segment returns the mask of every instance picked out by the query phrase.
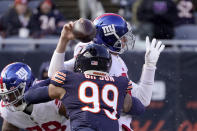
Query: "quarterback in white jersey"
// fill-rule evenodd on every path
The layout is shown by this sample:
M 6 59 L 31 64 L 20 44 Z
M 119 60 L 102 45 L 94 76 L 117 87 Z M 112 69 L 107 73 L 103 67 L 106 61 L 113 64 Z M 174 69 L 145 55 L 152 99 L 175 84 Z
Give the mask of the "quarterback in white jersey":
M 125 41 L 133 42 L 133 36 L 131 31 L 128 27 L 127 22 L 120 16 L 116 14 L 109 13 L 98 17 L 94 20 L 94 24 L 97 28 L 96 43 L 106 45 L 111 53 L 112 61 L 112 65 L 109 74 L 113 76 L 123 76 L 128 77 L 127 73 L 128 71 L 127 67 L 122 59 L 119 55 L 123 48 L 127 46 Z M 146 49 L 145 62 L 139 84 L 132 83 L 133 88 L 132 91 L 132 95 L 140 100 L 145 107 L 149 105 L 151 100 L 153 84 L 154 84 L 154 78 L 155 74 L 156 66 L 160 53 L 165 47 L 160 40 L 158 43 L 154 38 L 151 43 L 148 37 L 146 39 Z M 74 50 L 74 57 L 70 60 L 64 62 L 65 58 L 65 52 L 68 41 L 74 39 L 74 36 L 72 32 L 73 22 L 69 22 L 71 23 L 66 24 L 63 29 L 56 49 L 53 55 L 50 63 L 48 75 L 52 77 L 55 72 L 62 69 L 73 71 L 75 59 L 75 56 L 80 53 L 83 48 L 88 43 L 81 43 L 77 44 Z M 120 130 L 131 130 L 130 126 L 131 120 L 131 115 L 122 115 L 119 120 Z M 105 37 L 104 39 L 111 42 L 102 41 L 102 39 L 101 37 Z M 122 35 L 117 33 L 126 31 Z M 113 44 L 111 43 L 113 38 L 115 39 Z M 114 36 L 107 39 L 105 38 L 110 36 Z M 102 23 L 106 27 L 104 28 L 102 27 Z M 117 20 L 119 22 L 114 22 Z M 108 32 L 108 34 L 104 33 Z M 107 29 L 105 28 L 110 27 Z
M 59 100 L 54 100 L 46 103 L 36 104 L 33 105 L 27 104 L 22 100 L 25 90 L 29 90 L 28 89 L 31 84 L 32 86 L 33 80 L 36 85 L 44 85 L 42 86 L 49 84 L 50 80 L 48 83 L 43 81 L 36 83 L 35 82 L 31 74 L 31 69 L 26 64 L 17 62 L 9 65 L 4 68 L 1 74 L 0 85 L 0 94 L 2 101 L 1 99 L 0 108 L 0 113 L 1 117 L 5 120 L 3 122 L 2 131 L 19 131 L 20 129 L 24 129 L 30 131 L 70 131 L 70 124 L 66 117 L 65 119 L 66 113 L 65 109 L 64 107 Z M 36 93 L 35 96 L 36 98 Z

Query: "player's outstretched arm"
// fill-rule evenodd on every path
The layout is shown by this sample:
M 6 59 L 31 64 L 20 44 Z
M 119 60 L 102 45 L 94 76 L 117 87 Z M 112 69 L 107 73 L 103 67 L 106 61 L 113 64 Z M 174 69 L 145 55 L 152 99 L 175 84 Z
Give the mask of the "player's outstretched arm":
M 127 112 L 126 113 L 130 115 L 140 115 L 144 113 L 145 111 L 145 107 L 140 101 L 140 100 L 135 97 L 132 97 L 132 105 L 129 111 Z
M 48 85 L 48 86 L 40 84 L 36 84 L 31 87 L 26 93 L 25 91 L 24 100 L 25 100 L 27 104 L 35 104 L 42 103 L 50 101 L 54 99 L 61 99 L 64 95 L 66 92 L 66 90 L 60 86 L 63 86 L 66 79 L 66 75 L 63 72 L 59 71 L 61 72 L 56 72 L 56 73 L 53 78 L 49 79 L 50 82 L 47 81 L 49 80 L 45 80 L 49 83 L 52 83 Z
M 129 113 L 130 108 L 131 110 L 132 104 L 132 100 L 131 95 L 127 93 L 124 100 L 123 108 L 123 112 L 127 113 L 128 111 Z
M 2 131 L 19 131 L 19 128 L 9 123 L 5 120 L 4 119 L 2 127 Z
M 30 89 L 26 92 L 24 96 L 24 101 L 25 99 L 26 103 L 31 104 L 35 104 L 42 103 L 50 101 L 54 99 L 61 99 L 64 95 L 66 93 L 65 89 L 64 89 L 60 87 L 58 87 L 52 84 L 48 85 L 50 86 L 45 86 L 34 88 L 36 87 L 31 87 L 31 89 Z
M 144 113 L 145 111 L 145 106 L 139 101 L 141 100 L 136 99 L 138 98 L 133 97 L 129 94 L 128 94 L 125 96 L 123 108 L 123 112 L 124 112 L 130 115 L 140 115 Z
M 62 30 L 61 35 L 59 39 L 59 41 L 55 50 L 51 59 L 50 65 L 49 67 L 48 76 L 50 77 L 54 76 L 53 75 L 56 71 L 64 69 L 65 52 L 67 46 L 69 41 L 70 40 L 74 39 L 74 36 L 72 32 L 73 26 L 73 22 L 68 22 L 70 23 L 65 24 Z
M 137 88 L 133 88 L 132 92 L 133 96 L 137 97 L 142 103 L 144 106 L 148 106 L 150 103 L 152 95 L 152 91 L 153 87 L 155 74 L 156 66 L 158 60 L 161 52 L 164 50 L 165 46 L 161 41 L 158 41 L 157 43 L 156 39 L 153 39 L 151 43 L 148 36 L 147 38 L 146 36 L 146 49 L 145 60 L 145 64 L 144 64 L 142 73 L 141 77 L 140 82 Z

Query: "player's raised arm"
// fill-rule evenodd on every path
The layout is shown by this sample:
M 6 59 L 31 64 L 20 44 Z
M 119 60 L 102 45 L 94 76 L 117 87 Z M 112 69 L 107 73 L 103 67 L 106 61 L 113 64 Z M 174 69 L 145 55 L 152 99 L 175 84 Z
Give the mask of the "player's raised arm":
M 56 71 L 64 69 L 65 52 L 67 46 L 69 42 L 69 40 L 75 39 L 74 38 L 74 36 L 72 32 L 73 26 L 73 22 L 68 22 L 70 23 L 65 24 L 63 28 L 60 36 L 59 41 L 55 50 L 51 59 L 50 65 L 49 67 L 48 76 L 50 77 L 54 76 L 53 75 Z
M 164 50 L 165 46 L 161 41 L 158 41 L 157 43 L 156 39 L 153 39 L 151 43 L 148 36 L 147 38 L 146 36 L 146 49 L 145 60 L 145 64 L 144 64 L 142 73 L 139 85 L 136 86 L 138 86 L 137 88 L 133 88 L 132 92 L 133 96 L 137 97 L 142 103 L 144 106 L 148 106 L 150 104 L 154 82 L 154 81 L 156 66 L 158 60 L 161 52 Z
M 52 77 L 55 72 L 59 70 L 65 69 L 66 70 L 73 71 L 74 66 L 75 58 L 72 59 L 64 62 L 65 58 L 65 51 L 67 46 L 69 42 L 69 40 L 77 39 L 80 41 L 81 41 L 76 47 L 74 52 L 74 56 L 78 54 L 81 50 L 85 44 L 83 44 L 91 41 L 94 37 L 96 33 L 96 29 L 92 22 L 89 20 L 81 18 L 81 19 L 78 20 L 74 22 L 70 22 L 67 24 L 65 24 L 62 30 L 60 38 L 51 60 L 49 68 L 48 75 L 50 77 Z M 82 41 L 83 43 L 81 43 Z

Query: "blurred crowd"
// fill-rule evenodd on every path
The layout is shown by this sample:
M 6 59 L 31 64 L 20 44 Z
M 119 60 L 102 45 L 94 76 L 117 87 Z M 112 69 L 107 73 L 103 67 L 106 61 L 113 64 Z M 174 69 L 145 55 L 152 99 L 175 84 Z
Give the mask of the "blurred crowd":
M 10 7 L 7 11 L 2 14 L 0 20 L 0 24 L 1 36 L 4 37 L 20 37 L 24 38 L 28 37 L 39 38 L 47 36 L 59 35 L 63 26 L 65 23 L 65 19 L 63 15 L 57 10 L 55 4 L 50 0 L 44 0 L 39 3 L 38 7 L 34 9 L 30 9 L 28 6 L 28 0 L 15 0 L 13 6 Z
M 119 8 L 118 13 L 131 23 L 133 27 L 134 33 L 136 33 L 140 40 L 141 38 L 143 41 L 148 34 L 151 38 L 164 39 L 197 39 L 197 0 L 110 0 L 111 4 L 119 6 Z M 92 15 L 92 19 L 96 18 L 94 16 L 105 11 L 102 5 L 98 4 L 98 2 L 104 2 L 100 0 L 93 0 L 91 3 L 91 0 L 79 0 L 79 6 L 81 10 L 80 11 L 82 17 L 86 16 L 88 15 L 84 15 L 83 16 L 84 12 L 90 11 Z M 85 3 L 85 1 L 90 4 L 84 4 L 87 6 L 92 6 L 86 9 L 82 2 Z M 97 2 L 98 7 L 96 8 L 94 3 L 95 3 Z M 96 12 L 95 11 L 94 9 L 96 9 Z
M 119 8 L 118 13 L 131 23 L 133 26 L 134 33 L 136 33 L 139 39 L 145 39 L 145 36 L 148 35 L 153 38 L 154 37 L 158 39 L 197 39 L 197 0 L 108 0 L 108 2 L 101 0 L 78 0 L 78 4 L 80 17 L 92 19 L 93 20 L 97 16 L 109 10 L 103 3 L 114 6 Z M 67 20 L 63 17 L 67 14 L 62 15 L 52 0 L 41 0 L 37 7 L 32 9 L 28 5 L 28 0 L 14 0 L 14 3 L 7 11 L 0 15 L 0 35 L 3 37 L 20 37 L 24 38 L 28 37 L 39 38 L 51 36 L 57 36 L 61 33 L 61 29 Z

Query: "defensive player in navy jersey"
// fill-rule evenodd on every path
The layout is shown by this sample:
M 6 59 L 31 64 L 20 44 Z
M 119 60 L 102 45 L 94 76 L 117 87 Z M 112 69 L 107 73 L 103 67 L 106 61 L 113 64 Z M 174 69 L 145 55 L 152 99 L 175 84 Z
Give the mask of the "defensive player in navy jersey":
M 52 77 L 50 81 L 51 85 L 37 88 L 33 86 L 29 91 L 25 93 L 25 102 L 36 104 L 36 103 L 45 102 L 49 101 L 53 99 L 61 99 L 63 104 L 65 105 L 69 115 L 71 124 L 71 130 L 76 131 L 119 131 L 118 119 L 121 111 L 128 112 L 131 110 L 132 102 L 131 96 L 126 92 L 132 88 L 132 83 L 125 77 L 112 77 L 107 74 L 111 66 L 111 56 L 107 49 L 104 46 L 96 44 L 91 44 L 83 49 L 82 53 L 77 56 L 75 64 L 74 72 L 64 70 L 56 72 L 56 74 Z M 127 102 L 130 101 L 130 104 Z

